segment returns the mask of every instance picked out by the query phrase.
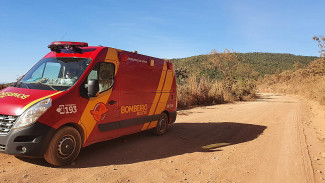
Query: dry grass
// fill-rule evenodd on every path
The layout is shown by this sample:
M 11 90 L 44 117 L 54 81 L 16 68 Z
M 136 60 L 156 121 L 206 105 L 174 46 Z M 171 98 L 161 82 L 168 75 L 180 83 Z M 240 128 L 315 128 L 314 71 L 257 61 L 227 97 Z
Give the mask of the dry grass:
M 246 100 L 257 97 L 256 96 L 255 88 L 256 86 L 254 81 L 246 80 L 234 82 L 229 88 L 229 83 L 222 81 L 217 81 L 211 82 L 208 78 L 204 77 L 198 77 L 193 75 L 186 80 L 184 84 L 178 86 L 178 108 L 187 108 L 195 106 L 202 106 L 206 105 L 219 104 L 236 101 Z
M 217 104 L 242 100 L 246 100 L 257 97 L 255 93 L 256 84 L 256 80 L 258 73 L 248 65 L 240 61 L 236 53 L 228 50 L 223 51 L 225 52 L 219 53 L 213 50 L 209 56 L 209 59 L 205 66 L 205 69 L 210 70 L 217 70 L 219 77 L 211 81 L 207 75 L 202 74 L 192 75 L 188 77 L 187 68 L 177 68 L 176 73 L 178 84 L 178 104 L 179 108 L 186 108 L 194 106 Z
M 224 99 L 220 89 L 220 87 L 218 83 L 213 84 L 209 79 L 203 78 L 205 77 L 199 79 L 195 76 L 192 76 L 187 79 L 183 85 L 178 85 L 178 107 L 180 108 L 184 108 L 192 106 L 203 105 L 213 104 L 220 103 L 224 103 Z
M 7 84 L 0 84 L 0 90 L 4 89 L 5 88 L 10 86 Z
M 268 75 L 258 82 L 258 89 L 263 92 L 275 92 L 280 93 L 295 94 L 303 96 L 309 99 L 315 100 L 319 102 L 324 105 L 325 103 L 325 59 L 318 59 L 309 64 L 306 69 L 299 69 L 295 71 L 285 71 L 279 74 Z

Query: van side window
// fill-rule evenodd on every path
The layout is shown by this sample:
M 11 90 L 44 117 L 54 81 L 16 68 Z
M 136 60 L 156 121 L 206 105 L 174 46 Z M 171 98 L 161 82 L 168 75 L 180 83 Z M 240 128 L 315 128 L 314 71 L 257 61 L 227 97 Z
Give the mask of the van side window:
M 96 64 L 93 69 L 90 73 L 88 77 L 88 80 L 93 79 L 97 79 L 99 82 L 99 91 L 100 93 L 108 90 L 112 87 L 114 83 L 115 65 L 111 63 L 102 62 Z

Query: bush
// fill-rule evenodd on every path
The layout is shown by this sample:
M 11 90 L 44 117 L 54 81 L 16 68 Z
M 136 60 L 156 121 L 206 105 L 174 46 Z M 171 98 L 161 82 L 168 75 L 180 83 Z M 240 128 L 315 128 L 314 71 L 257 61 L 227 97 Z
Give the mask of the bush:
M 188 68 L 184 66 L 176 66 L 176 74 L 178 85 L 178 104 L 179 108 L 185 108 L 193 106 L 217 104 L 236 101 L 245 100 L 256 97 L 256 81 L 258 73 L 248 65 L 240 61 L 237 53 L 226 50 L 222 53 L 217 53 L 216 51 L 212 51 L 208 59 L 208 63 L 202 66 L 206 71 L 217 72 L 218 73 L 206 75 L 201 72 L 194 72 L 189 76 Z M 210 79 L 209 75 L 219 77 L 217 78 Z
M 181 108 L 185 108 L 193 106 L 204 105 L 215 104 L 220 103 L 224 103 L 224 101 L 220 89 L 217 84 L 213 84 L 210 80 L 202 76 L 199 80 L 198 77 L 194 75 L 193 75 L 187 79 L 182 85 L 178 85 L 178 107 Z
M 321 103 L 321 104 L 325 104 L 325 59 L 319 59 L 310 63 L 307 67 L 303 69 L 299 69 L 295 71 L 285 71 L 279 74 L 267 75 L 262 79 L 258 83 L 258 87 L 260 91 L 269 92 L 273 92 L 293 94 L 304 96 L 309 99 L 315 100 Z
M 9 84 L 0 84 L 0 90 L 1 90 L 10 86 Z
M 222 81 L 215 80 L 214 82 L 209 79 L 205 77 L 200 77 L 193 75 L 187 79 L 182 85 L 178 85 L 178 108 L 188 108 L 194 106 L 200 106 L 216 104 L 220 104 L 228 102 L 247 100 L 252 98 L 256 98 L 256 92 L 255 88 L 256 88 L 255 80 L 242 80 L 234 82 L 230 87 L 224 87 L 230 84 Z

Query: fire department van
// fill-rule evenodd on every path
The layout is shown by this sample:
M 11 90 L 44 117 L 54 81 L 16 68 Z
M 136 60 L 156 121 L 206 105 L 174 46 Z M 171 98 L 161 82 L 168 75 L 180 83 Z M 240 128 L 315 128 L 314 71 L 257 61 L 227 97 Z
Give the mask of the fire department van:
M 81 148 L 95 143 L 146 130 L 152 130 L 153 134 L 160 135 L 166 133 L 168 124 L 175 122 L 177 105 L 176 98 L 176 83 L 173 65 L 170 61 L 165 60 L 103 46 L 88 46 L 89 43 L 58 41 L 51 43 L 48 47 L 52 50 L 33 67 L 14 85 L 0 91 L 0 152 L 18 156 L 33 157 L 44 157 L 47 162 L 56 166 L 64 165 L 72 162 L 78 155 Z

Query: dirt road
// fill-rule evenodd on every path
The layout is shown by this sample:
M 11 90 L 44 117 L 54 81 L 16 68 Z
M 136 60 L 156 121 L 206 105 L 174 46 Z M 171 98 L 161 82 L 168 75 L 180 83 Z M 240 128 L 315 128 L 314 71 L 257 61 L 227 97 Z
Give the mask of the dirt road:
M 0 182 L 121 182 L 269 182 L 323 182 L 325 167 L 325 152 L 320 125 L 317 116 L 310 105 L 295 98 L 286 96 L 264 95 L 261 99 L 251 102 L 244 102 L 195 108 L 189 110 L 179 111 L 176 123 L 169 128 L 168 134 L 158 137 L 152 136 L 147 133 L 140 133 L 93 145 L 83 149 L 78 159 L 71 165 L 59 168 L 50 167 L 43 160 L 33 159 L 17 159 L 16 157 L 0 154 Z

